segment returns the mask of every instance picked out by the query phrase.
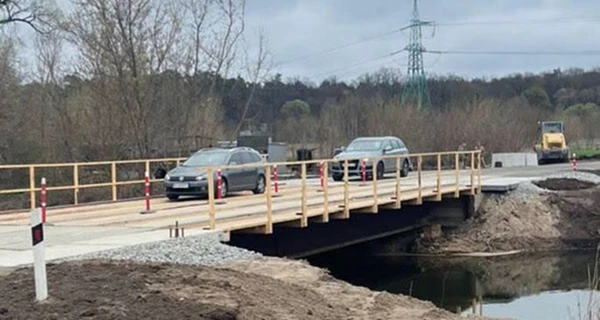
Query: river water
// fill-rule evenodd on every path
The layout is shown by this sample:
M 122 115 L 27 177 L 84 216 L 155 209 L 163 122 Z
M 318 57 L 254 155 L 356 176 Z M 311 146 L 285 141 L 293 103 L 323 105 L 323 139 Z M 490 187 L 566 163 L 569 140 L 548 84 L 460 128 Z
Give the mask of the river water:
M 490 317 L 507 318 L 526 320 L 583 320 L 579 313 L 587 312 L 589 305 L 595 305 L 595 309 L 600 309 L 600 295 L 589 289 L 595 267 L 596 251 L 587 251 L 563 253 L 549 253 L 532 255 L 489 258 L 460 258 L 447 259 L 367 254 L 357 248 L 348 248 L 334 252 L 307 258 L 312 265 L 329 269 L 332 275 L 339 279 L 375 290 L 408 295 L 431 302 L 440 307 L 455 313 L 470 314 L 474 312 Z

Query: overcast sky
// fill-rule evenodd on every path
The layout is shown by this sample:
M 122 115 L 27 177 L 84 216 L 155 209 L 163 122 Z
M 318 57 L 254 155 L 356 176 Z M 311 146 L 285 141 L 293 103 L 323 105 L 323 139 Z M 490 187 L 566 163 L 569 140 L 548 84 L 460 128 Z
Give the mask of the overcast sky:
M 497 51 L 565 51 L 600 50 L 600 0 L 419 0 L 421 19 L 435 21 L 441 24 L 455 22 L 477 22 L 516 21 L 510 24 L 476 24 L 429 27 L 423 29 L 424 45 L 430 50 Z M 278 61 L 286 61 L 391 31 L 409 24 L 412 14 L 412 0 L 247 0 L 247 25 L 250 30 L 262 27 L 267 31 L 271 49 Z M 337 74 L 341 79 L 351 79 L 367 72 L 372 72 L 382 67 L 400 68 L 405 73 L 407 62 L 407 53 L 355 66 L 403 48 L 407 45 L 410 31 L 396 33 L 326 54 L 318 55 L 281 64 L 276 70 L 286 78 L 296 76 L 317 81 Z M 589 69 L 600 65 L 600 56 L 562 55 L 557 56 L 469 55 L 451 55 L 425 54 L 425 64 L 427 73 L 440 75 L 453 74 L 468 77 L 490 77 L 516 73 L 548 71 L 557 68 L 579 67 Z
M 385 67 L 399 69 L 404 75 L 407 67 L 407 52 L 387 57 L 390 53 L 403 49 L 408 43 L 410 31 L 391 32 L 409 24 L 412 16 L 412 0 L 247 0 L 246 19 L 247 37 L 251 45 L 259 28 L 265 29 L 275 62 L 281 62 L 272 71 L 281 73 L 284 79 L 295 77 L 312 80 L 317 83 L 333 75 L 342 80 L 352 80 L 363 74 Z M 596 0 L 419 0 L 419 8 L 422 20 L 435 21 L 439 26 L 423 28 L 424 45 L 429 50 L 493 51 L 600 51 L 600 1 Z M 600 55 L 455 55 L 426 53 L 424 62 L 428 75 L 456 75 L 466 77 L 494 77 L 517 73 L 550 71 L 556 68 L 578 67 L 588 69 L 600 66 Z M 323 54 L 314 54 L 383 34 L 388 35 Z M 29 58 L 34 56 L 31 40 L 26 42 L 29 48 L 24 48 Z M 33 39 L 33 32 L 26 28 L 24 39 Z M 56 0 L 64 10 L 66 0 Z M 30 59 L 27 64 L 30 69 L 34 67 Z

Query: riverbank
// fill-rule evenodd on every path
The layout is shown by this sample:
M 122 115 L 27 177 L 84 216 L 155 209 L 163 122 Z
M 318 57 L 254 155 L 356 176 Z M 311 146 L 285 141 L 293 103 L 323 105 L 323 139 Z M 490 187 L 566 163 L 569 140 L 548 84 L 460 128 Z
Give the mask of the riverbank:
M 600 177 L 596 173 L 576 172 L 565 174 L 549 176 L 537 181 L 522 183 L 517 189 L 506 194 L 484 194 L 476 215 L 456 230 L 443 237 L 435 239 L 420 239 L 417 244 L 417 252 L 426 254 L 498 253 L 512 251 L 534 251 L 576 249 L 595 247 L 600 240 Z
M 22 268 L 0 277 L 0 319 L 213 319 L 217 320 L 236 319 L 386 319 L 458 320 L 463 317 L 438 308 L 432 303 L 422 301 L 406 296 L 374 291 L 335 279 L 326 270 L 314 267 L 305 262 L 263 256 L 256 253 L 222 244 L 209 237 L 195 238 L 189 237 L 102 252 L 73 258 L 48 265 L 49 299 L 41 304 L 34 303 L 33 275 L 31 268 Z

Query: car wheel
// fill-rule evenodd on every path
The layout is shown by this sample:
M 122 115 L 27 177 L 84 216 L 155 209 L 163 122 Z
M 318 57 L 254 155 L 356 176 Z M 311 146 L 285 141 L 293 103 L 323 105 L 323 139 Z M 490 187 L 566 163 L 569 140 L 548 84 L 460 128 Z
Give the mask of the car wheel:
M 261 194 L 265 192 L 266 187 L 265 178 L 263 174 L 259 175 L 257 181 L 256 188 L 253 190 L 254 194 Z
M 379 162 L 377 165 L 377 178 L 378 180 L 382 180 L 384 178 L 385 168 L 383 162 Z
M 179 195 L 167 195 L 167 198 L 172 201 L 177 201 L 179 199 Z
M 401 177 L 407 177 L 409 173 L 409 164 L 407 160 L 405 160 L 402 165 L 401 173 Z
M 343 175 L 334 175 L 336 174 L 332 175 L 333 180 L 337 182 L 339 182 L 343 180 Z

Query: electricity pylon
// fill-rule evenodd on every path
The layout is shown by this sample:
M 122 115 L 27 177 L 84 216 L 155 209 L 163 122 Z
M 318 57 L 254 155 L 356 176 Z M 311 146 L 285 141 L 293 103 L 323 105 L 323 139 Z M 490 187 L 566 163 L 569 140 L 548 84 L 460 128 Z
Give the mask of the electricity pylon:
M 425 75 L 423 60 L 423 54 L 426 50 L 422 44 L 422 32 L 421 27 L 434 25 L 432 21 L 424 21 L 420 20 L 419 16 L 417 0 L 414 0 L 413 11 L 413 17 L 410 26 L 408 26 L 411 30 L 410 42 L 405 49 L 409 53 L 408 60 L 408 67 L 407 78 L 404 85 L 401 100 L 401 105 L 404 105 L 407 101 L 412 101 L 416 103 L 418 109 L 430 105 L 430 100 L 426 76 Z

